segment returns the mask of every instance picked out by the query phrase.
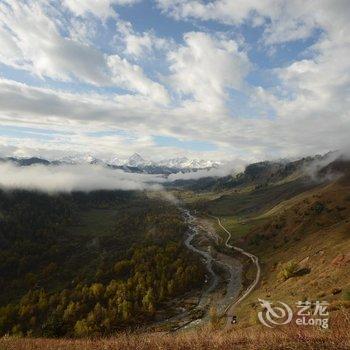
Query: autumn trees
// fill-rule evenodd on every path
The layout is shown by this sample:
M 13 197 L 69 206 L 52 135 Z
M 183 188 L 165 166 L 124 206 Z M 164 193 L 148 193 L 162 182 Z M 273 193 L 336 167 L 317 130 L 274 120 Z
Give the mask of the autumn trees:
M 135 247 L 130 260 L 124 260 L 116 264 L 120 266 L 129 266 L 131 275 L 127 278 L 113 279 L 105 284 L 98 282 L 90 284 L 77 284 L 73 288 L 54 293 L 48 293 L 42 289 L 30 289 L 15 306 L 7 306 L 0 309 L 1 321 L 0 326 L 1 332 L 20 335 L 51 336 L 69 335 L 67 336 L 106 335 L 120 329 L 139 325 L 151 320 L 164 300 L 183 293 L 196 286 L 202 280 L 202 270 L 194 265 L 188 266 L 191 261 L 187 253 L 183 251 L 181 243 L 169 243 L 164 246 L 148 245 Z M 112 264 L 111 269 L 116 269 Z
M 21 191 L 9 193 L 0 192 L 0 282 L 10 288 L 0 292 L 0 334 L 43 336 L 49 337 L 107 335 L 124 328 L 135 327 L 153 320 L 166 301 L 198 286 L 203 280 L 203 268 L 198 260 L 185 249 L 182 242 L 186 228 L 177 209 L 165 202 L 155 199 L 150 199 L 139 193 L 124 193 L 103 191 L 89 194 L 81 193 L 54 195 Z M 109 234 L 102 235 L 97 231 L 93 238 L 66 228 L 74 226 L 80 212 L 92 208 L 109 207 L 117 212 Z

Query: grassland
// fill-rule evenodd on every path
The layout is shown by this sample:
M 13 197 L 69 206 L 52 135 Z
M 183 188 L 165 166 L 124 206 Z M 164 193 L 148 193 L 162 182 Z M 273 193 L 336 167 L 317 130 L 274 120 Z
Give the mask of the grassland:
M 213 194 L 200 194 L 194 205 L 199 209 L 212 215 L 221 216 L 238 216 L 253 217 L 263 213 L 269 209 L 270 209 L 282 201 L 289 199 L 311 188 L 315 187 L 314 183 L 308 182 L 301 179 L 294 180 L 296 181 L 270 185 L 265 187 L 260 187 L 256 189 L 250 186 L 246 188 L 240 188 L 236 190 L 231 190 Z M 189 204 L 192 199 L 188 199 Z
M 223 216 L 225 217 L 221 217 L 221 221 L 224 226 L 232 233 L 232 239 L 234 240 L 238 240 L 241 238 L 246 236 L 254 226 L 258 224 L 257 221 L 250 219 L 244 219 L 234 216 Z M 218 232 L 221 229 L 218 226 L 217 222 L 215 222 L 216 227 Z
M 343 310 L 348 315 L 350 308 L 349 294 L 350 290 L 350 239 L 349 174 L 339 180 L 320 184 L 309 184 L 297 180 L 279 185 L 268 186 L 262 189 L 246 191 L 239 193 L 227 192 L 197 208 L 203 212 L 219 216 L 224 226 L 231 231 L 234 243 L 240 245 L 250 252 L 258 256 L 262 267 L 262 278 L 258 286 L 236 310 L 240 328 L 251 327 L 257 323 L 256 315 L 259 308 L 258 298 L 270 300 L 281 300 L 295 307 L 297 301 L 325 300 L 330 303 L 330 310 Z M 281 280 L 281 271 L 284 265 L 293 261 L 300 271 L 286 280 Z M 251 265 L 246 271 L 246 279 L 253 279 L 255 269 Z M 216 225 L 217 232 L 222 235 L 223 231 Z
M 271 330 L 261 327 L 252 327 L 248 329 L 239 329 L 227 331 L 215 331 L 207 327 L 201 330 L 176 333 L 122 333 L 112 338 L 100 339 L 45 339 L 13 338 L 5 337 L 0 340 L 0 350 L 7 350 L 113 350 L 135 349 L 140 350 L 159 350 L 163 349 L 176 350 L 201 350 L 205 349 L 218 350 L 278 350 L 286 349 L 293 350 L 347 350 L 350 346 L 350 339 L 348 333 L 350 322 L 348 315 L 341 312 L 332 315 L 333 328 L 328 331 L 308 327 L 302 328 L 295 326 L 284 327 Z

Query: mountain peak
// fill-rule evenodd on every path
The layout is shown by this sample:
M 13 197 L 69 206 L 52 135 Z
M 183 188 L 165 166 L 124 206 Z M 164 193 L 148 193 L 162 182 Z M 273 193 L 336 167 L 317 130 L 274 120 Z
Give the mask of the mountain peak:
M 190 169 L 198 169 L 215 167 L 220 164 L 219 163 L 219 162 L 210 161 L 197 159 L 189 159 L 186 157 L 178 157 L 180 158 L 176 158 L 164 160 L 159 163 L 159 164 L 163 166 L 167 166 L 171 168 Z
M 140 154 L 136 153 L 135 153 L 130 157 L 129 158 L 129 159 L 142 160 L 144 160 Z
M 128 160 L 128 164 L 131 166 L 136 166 L 143 165 L 145 164 L 145 160 L 142 157 L 142 156 L 137 153 L 134 153 Z
M 89 153 L 86 154 L 80 154 L 69 156 L 62 157 L 62 158 L 58 160 L 61 161 L 65 163 L 75 164 L 80 163 L 85 164 L 83 163 L 93 164 L 100 163 L 101 161 Z

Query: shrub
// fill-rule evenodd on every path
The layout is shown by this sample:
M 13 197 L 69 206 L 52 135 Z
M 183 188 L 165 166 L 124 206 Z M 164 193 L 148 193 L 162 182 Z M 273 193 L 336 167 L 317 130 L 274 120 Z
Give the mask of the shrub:
M 325 207 L 324 203 L 320 202 L 316 202 L 313 208 L 317 214 L 318 214 L 322 213 L 325 209 Z
M 350 290 L 347 290 L 343 292 L 343 299 L 347 301 L 350 301 Z
M 279 279 L 284 281 L 294 276 L 296 276 L 295 275 L 299 268 L 299 265 L 295 262 L 292 260 L 282 265 L 281 269 L 278 275 Z

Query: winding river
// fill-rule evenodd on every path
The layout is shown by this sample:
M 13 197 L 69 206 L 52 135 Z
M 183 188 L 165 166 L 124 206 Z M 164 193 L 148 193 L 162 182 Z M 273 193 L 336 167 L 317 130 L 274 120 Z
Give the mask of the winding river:
M 204 259 L 207 270 L 210 276 L 209 280 L 209 284 L 202 294 L 198 307 L 203 307 L 207 304 L 210 293 L 213 292 L 218 285 L 219 281 L 219 276 L 214 272 L 213 267 L 214 258 L 207 252 L 199 249 L 192 245 L 193 240 L 198 233 L 198 229 L 196 225 L 194 225 L 195 218 L 191 215 L 189 211 L 183 208 L 183 213 L 185 220 L 189 225 L 188 235 L 184 242 L 187 248 L 196 253 L 202 256 Z

